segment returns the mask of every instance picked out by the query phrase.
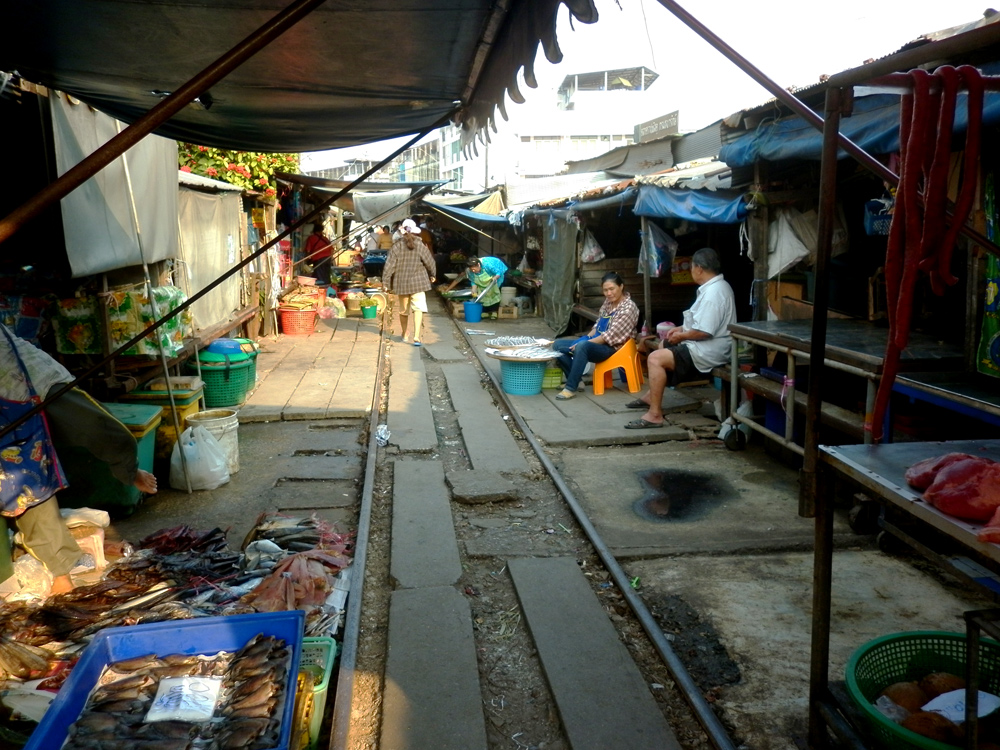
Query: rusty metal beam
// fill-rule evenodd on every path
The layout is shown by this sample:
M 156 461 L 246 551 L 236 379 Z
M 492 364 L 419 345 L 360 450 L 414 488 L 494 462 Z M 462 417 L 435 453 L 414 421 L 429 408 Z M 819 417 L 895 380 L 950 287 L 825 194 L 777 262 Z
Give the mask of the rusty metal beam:
M 0 221 L 0 244 L 6 240 L 32 219 L 78 187 L 230 73 L 322 4 L 325 0 L 296 0 L 164 99 L 131 125 L 99 148 Z
M 783 88 L 726 43 L 707 27 L 689 13 L 674 0 L 657 0 L 668 10 L 784 104 L 818 130 L 823 132 L 823 118 L 792 94 Z M 899 176 L 844 135 L 838 132 L 838 144 L 842 149 L 881 179 L 893 185 L 898 185 Z M 968 38 L 973 47 L 964 47 L 956 42 L 944 47 L 936 47 L 944 42 L 934 43 L 936 50 L 966 51 L 979 48 L 1000 41 L 1000 25 L 1000 23 L 951 38 L 957 40 Z M 1000 247 L 968 225 L 963 223 L 960 232 L 991 254 L 1000 257 Z M 848 86 L 868 80 L 868 76 L 876 76 L 894 72 L 873 64 L 851 72 L 857 75 L 845 79 L 854 83 L 838 84 Z M 833 88 L 840 76 L 833 76 L 827 84 Z M 904 59 L 902 54 L 886 59 Z M 916 56 L 907 59 L 930 61 Z M 861 76 L 861 70 L 868 72 L 867 76 Z M 989 29 L 989 33 L 975 34 Z M 923 46 L 914 51 L 924 50 Z

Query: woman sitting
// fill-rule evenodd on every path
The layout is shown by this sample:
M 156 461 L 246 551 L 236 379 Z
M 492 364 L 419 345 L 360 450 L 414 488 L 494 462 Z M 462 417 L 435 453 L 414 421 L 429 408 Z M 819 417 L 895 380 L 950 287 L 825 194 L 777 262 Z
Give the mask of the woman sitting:
M 624 344 L 634 336 L 639 315 L 638 307 L 625 290 L 622 278 L 616 272 L 609 272 L 602 277 L 602 292 L 605 298 L 599 313 L 598 321 L 585 337 L 574 339 L 561 339 L 553 342 L 553 349 L 562 354 L 557 361 L 567 378 L 564 388 L 555 398 L 559 400 L 567 400 L 575 396 L 588 362 L 599 363 L 608 359 Z

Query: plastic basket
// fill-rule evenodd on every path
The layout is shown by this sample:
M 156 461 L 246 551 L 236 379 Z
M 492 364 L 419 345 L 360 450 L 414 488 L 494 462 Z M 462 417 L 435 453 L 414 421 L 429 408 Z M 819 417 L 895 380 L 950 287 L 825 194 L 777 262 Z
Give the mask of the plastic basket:
M 880 692 L 895 682 L 919 680 L 931 672 L 944 672 L 964 676 L 966 663 L 966 637 L 964 633 L 940 631 L 914 631 L 884 636 L 864 644 L 850 658 L 845 671 L 847 691 L 860 711 L 872 736 L 883 747 L 888 749 L 953 750 L 955 746 L 927 738 L 908 730 L 884 717 L 873 705 Z M 987 639 L 980 639 L 980 689 L 993 694 L 1000 692 L 1000 643 Z
M 313 699 L 308 718 L 309 750 L 317 749 L 329 685 L 338 651 L 338 643 L 331 637 L 308 637 L 303 639 L 300 669 L 309 672 L 313 678 Z
M 867 235 L 888 235 L 892 219 L 892 214 L 881 213 L 885 210 L 885 204 L 880 201 L 875 200 L 866 202 L 864 213 L 864 227 Z
M 523 362 L 500 360 L 503 391 L 511 395 L 523 395 L 527 396 L 540 394 L 547 365 L 545 361 L 527 361 Z
M 556 389 L 560 388 L 562 381 L 562 372 L 558 367 L 554 368 L 548 367 L 544 370 L 542 386 L 543 389 Z
M 282 332 L 287 335 L 308 335 L 314 332 L 315 323 L 317 312 L 315 309 L 302 310 L 289 308 L 279 308 L 280 314 L 280 319 Z
M 205 408 L 211 408 L 231 406 L 242 404 L 245 399 L 249 384 L 249 377 L 250 369 L 253 365 L 253 360 L 247 359 L 243 361 L 227 364 L 221 364 L 201 363 L 201 376 L 205 384 L 204 389 Z M 195 371 L 194 364 L 188 364 L 189 371 Z

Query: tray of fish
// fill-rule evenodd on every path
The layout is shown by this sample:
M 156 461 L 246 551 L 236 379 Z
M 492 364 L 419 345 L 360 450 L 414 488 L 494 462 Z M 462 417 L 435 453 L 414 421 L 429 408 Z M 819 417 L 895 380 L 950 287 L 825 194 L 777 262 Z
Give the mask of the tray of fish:
M 179 748 L 284 750 L 290 746 L 293 724 L 295 685 L 299 669 L 305 612 L 291 611 L 203 618 L 106 629 L 95 636 L 27 743 L 25 750 L 152 747 L 155 742 Z
M 545 339 L 539 339 L 529 336 L 499 336 L 485 341 L 486 346 L 492 347 L 498 349 L 507 349 L 539 345 L 550 344 L 552 341 Z
M 488 348 L 484 350 L 486 354 L 496 359 L 502 359 L 514 361 L 539 361 L 555 359 L 560 355 L 548 346 L 534 345 L 517 348 L 504 348 L 500 349 Z

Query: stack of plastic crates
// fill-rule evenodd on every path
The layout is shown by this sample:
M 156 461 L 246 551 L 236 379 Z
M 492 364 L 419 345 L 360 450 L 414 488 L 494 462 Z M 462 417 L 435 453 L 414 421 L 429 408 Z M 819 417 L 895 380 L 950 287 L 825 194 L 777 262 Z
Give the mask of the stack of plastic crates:
M 250 370 L 253 365 L 253 359 L 246 353 L 219 354 L 203 351 L 198 356 L 201 368 L 201 377 L 204 382 L 204 396 L 206 408 L 214 408 L 241 405 L 245 400 L 247 391 L 253 383 L 249 378 Z M 189 362 L 187 366 L 189 372 L 197 373 L 195 365 Z
M 338 643 L 331 637 L 305 637 L 302 642 L 299 686 L 303 689 L 296 706 L 296 725 L 292 736 L 304 737 L 307 733 L 308 743 L 300 745 L 311 750 L 315 750 L 318 746 L 329 686 L 338 649 Z

